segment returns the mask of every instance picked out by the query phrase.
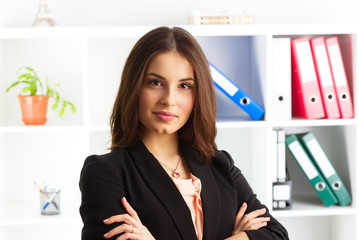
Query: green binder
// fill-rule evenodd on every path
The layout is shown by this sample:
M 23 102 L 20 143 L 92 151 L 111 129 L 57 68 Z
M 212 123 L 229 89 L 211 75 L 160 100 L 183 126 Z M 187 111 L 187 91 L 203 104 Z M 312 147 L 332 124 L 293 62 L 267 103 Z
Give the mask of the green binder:
M 300 142 L 296 136 L 293 134 L 285 138 L 285 142 L 287 146 L 291 153 L 294 157 L 311 184 L 318 194 L 320 198 L 326 206 L 330 206 L 336 204 L 338 201 L 332 191 L 326 183 L 320 172 L 318 171 Z
M 351 203 L 351 197 L 347 189 L 343 183 L 341 179 L 332 165 L 329 159 L 319 143 L 317 139 L 313 133 L 310 132 L 299 138 L 300 139 L 308 153 L 312 159 L 317 168 L 324 178 L 330 187 L 337 199 L 340 205 L 343 206 L 347 205 Z

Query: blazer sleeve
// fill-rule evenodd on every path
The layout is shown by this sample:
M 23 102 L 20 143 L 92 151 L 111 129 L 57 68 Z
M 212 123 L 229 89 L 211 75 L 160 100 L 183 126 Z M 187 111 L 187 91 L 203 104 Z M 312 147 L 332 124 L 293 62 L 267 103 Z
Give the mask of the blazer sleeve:
M 228 153 L 224 151 L 222 151 L 226 156 L 229 160 L 229 165 L 231 173 L 235 186 L 237 192 L 238 204 L 239 204 L 238 208 L 246 201 L 248 208 L 247 206 L 246 214 L 255 210 L 263 208 L 267 210 L 264 217 L 270 217 L 270 221 L 268 223 L 266 227 L 263 227 L 257 230 L 245 230 L 251 240 L 289 240 L 288 234 L 285 228 L 274 218 L 269 214 L 268 208 L 259 201 L 245 178 L 239 169 L 234 165 L 234 161 Z
M 103 220 L 113 215 L 125 213 L 125 211 L 121 203 L 121 198 L 125 195 L 124 192 L 122 182 L 120 178 L 118 170 L 106 159 L 101 156 L 92 155 L 86 159 L 80 175 L 80 182 L 79 184 L 82 195 L 82 200 L 80 208 L 80 212 L 84 225 L 82 231 L 82 240 L 95 240 L 104 239 L 103 236 L 106 232 L 121 224 L 113 224 L 109 226 L 104 224 Z M 115 239 L 118 235 L 117 235 L 110 239 Z

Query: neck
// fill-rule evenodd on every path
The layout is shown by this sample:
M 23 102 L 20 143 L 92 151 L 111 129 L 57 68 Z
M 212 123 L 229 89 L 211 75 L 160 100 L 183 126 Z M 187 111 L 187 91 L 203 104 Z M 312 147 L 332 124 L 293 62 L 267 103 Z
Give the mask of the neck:
M 179 150 L 178 135 L 176 134 L 169 135 L 165 134 L 156 135 L 152 134 L 144 134 L 142 138 L 142 140 L 145 145 L 150 152 L 160 161 L 170 163 L 174 161 L 176 162 L 177 161 L 180 154 L 179 155 Z
M 171 135 L 163 134 L 148 134 L 144 133 L 142 139 L 144 144 L 147 148 L 155 157 L 164 168 L 170 176 L 177 178 L 186 179 L 190 179 L 190 170 L 186 163 L 185 159 L 181 158 L 179 146 L 179 142 L 177 133 Z M 175 169 L 178 176 L 175 176 L 173 170 Z M 176 170 L 177 165 L 178 167 Z

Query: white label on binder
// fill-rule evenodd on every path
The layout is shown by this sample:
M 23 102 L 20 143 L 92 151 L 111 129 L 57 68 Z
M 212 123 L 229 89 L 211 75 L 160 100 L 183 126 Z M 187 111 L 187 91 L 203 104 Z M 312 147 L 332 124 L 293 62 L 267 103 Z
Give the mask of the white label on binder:
M 343 64 L 341 60 L 341 55 L 339 47 L 337 44 L 333 44 L 335 45 L 331 45 L 328 47 L 328 51 L 331 59 L 331 65 L 334 77 L 334 80 L 337 87 L 340 86 L 346 85 L 346 79 Z
M 299 144 L 299 143 L 295 141 L 288 145 L 288 146 L 297 160 L 299 164 L 302 168 L 305 173 L 309 179 L 310 180 L 311 180 L 319 174 L 306 154 L 303 149 Z
M 210 65 L 211 73 L 212 77 L 215 82 L 225 91 L 231 96 L 234 96 L 235 94 L 238 90 L 238 88 L 231 82 L 219 72 L 214 68 L 211 66 Z
M 307 143 L 308 148 L 310 149 L 317 163 L 321 169 L 324 175 L 328 178 L 334 174 L 335 174 L 335 171 L 326 155 L 315 139 L 312 139 L 307 142 Z
M 318 59 L 317 60 L 318 67 L 320 78 L 321 83 L 323 87 L 331 86 L 333 85 L 332 78 L 330 70 L 330 66 L 327 54 L 326 49 L 324 45 L 319 45 L 315 47 L 315 49 L 316 55 Z
M 290 186 L 288 185 L 276 185 L 274 186 L 273 187 L 273 200 L 290 200 L 290 195 L 291 191 L 290 190 Z
M 304 41 L 296 44 L 296 45 L 298 60 L 300 71 L 302 75 L 302 82 L 304 83 L 312 81 L 316 81 L 316 74 L 314 66 L 313 58 L 311 52 L 311 48 L 309 42 L 310 41 Z

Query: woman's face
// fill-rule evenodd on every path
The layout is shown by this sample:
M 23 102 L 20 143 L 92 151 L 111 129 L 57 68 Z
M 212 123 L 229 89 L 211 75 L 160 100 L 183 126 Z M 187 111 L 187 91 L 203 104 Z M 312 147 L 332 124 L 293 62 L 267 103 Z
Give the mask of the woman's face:
M 139 97 L 139 119 L 144 127 L 144 134 L 171 134 L 176 133 L 179 129 L 185 125 L 192 111 L 195 100 L 195 85 L 193 68 L 186 58 L 173 51 L 160 54 L 153 58 L 147 67 L 143 81 L 143 85 Z

